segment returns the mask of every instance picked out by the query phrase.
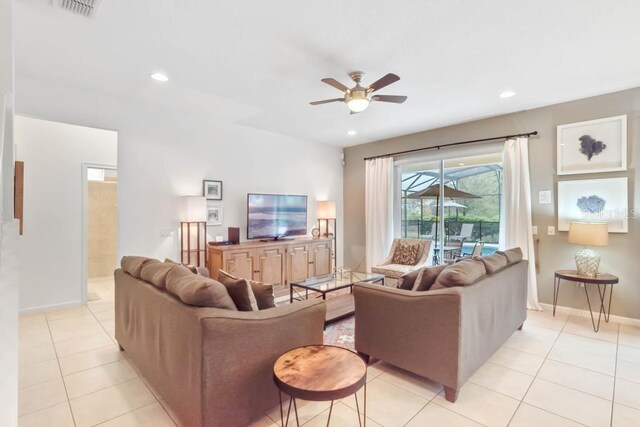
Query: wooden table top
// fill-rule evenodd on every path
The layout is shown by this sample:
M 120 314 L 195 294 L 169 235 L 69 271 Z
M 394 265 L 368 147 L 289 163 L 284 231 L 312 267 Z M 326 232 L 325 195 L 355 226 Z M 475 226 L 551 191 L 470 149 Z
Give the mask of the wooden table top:
M 610 274 L 603 273 L 599 274 L 595 277 L 591 277 L 578 275 L 576 270 L 556 270 L 554 275 L 558 278 L 571 281 L 584 283 L 601 284 L 614 284 L 618 283 L 619 279 L 618 277 Z
M 274 382 L 284 392 L 293 397 L 314 401 L 324 401 L 341 399 L 353 394 L 366 383 L 366 364 L 363 359 L 354 352 L 341 347 L 325 345 L 313 345 L 293 349 L 284 354 L 277 359 L 274 366 Z

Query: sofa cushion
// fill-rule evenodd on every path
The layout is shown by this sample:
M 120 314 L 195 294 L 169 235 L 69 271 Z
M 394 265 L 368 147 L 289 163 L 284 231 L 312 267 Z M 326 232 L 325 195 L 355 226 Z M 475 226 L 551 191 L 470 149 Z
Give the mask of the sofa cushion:
M 523 259 L 523 253 L 521 249 L 522 248 L 517 247 L 504 251 L 497 251 L 497 253 L 501 254 L 506 257 L 507 261 L 509 265 L 516 263 Z
M 413 289 L 420 274 L 424 268 L 418 268 L 420 269 L 413 270 L 403 274 L 398 281 L 397 287 L 401 289 L 409 290 Z
M 257 304 L 259 310 L 262 310 L 276 307 L 275 303 L 274 290 L 273 285 L 254 281 L 248 280 L 256 300 Z
M 196 306 L 211 307 L 234 310 L 238 310 L 235 305 L 224 286 L 220 283 L 211 279 L 193 273 L 187 268 L 181 265 L 174 265 L 168 273 L 166 279 L 166 290 L 186 304 Z
M 431 288 L 433 290 L 457 286 L 467 286 L 474 283 L 486 274 L 486 269 L 483 262 L 472 259 L 468 259 L 448 266 L 439 274 L 435 282 Z
M 502 270 L 507 266 L 507 258 L 502 254 L 497 252 L 490 255 L 484 256 L 477 256 L 473 259 L 478 260 L 484 263 L 487 273 L 488 274 L 492 274 Z
M 239 311 L 257 311 L 259 308 L 251 286 L 246 279 L 239 278 L 229 274 L 222 270 L 219 271 L 218 279 L 220 283 L 225 286 L 230 297 Z
M 417 263 L 418 259 L 418 255 L 420 251 L 420 244 L 411 244 L 403 242 L 400 242 L 397 246 L 395 250 L 392 262 L 394 264 L 409 265 L 413 266 Z
M 164 262 L 168 264 L 179 265 L 181 265 L 189 269 L 192 273 L 197 274 L 201 273 L 200 272 L 196 266 L 189 264 L 180 263 L 172 260 L 168 258 L 165 258 Z
M 422 269 L 421 273 L 412 290 L 417 291 L 427 291 L 431 289 L 433 285 L 436 281 L 438 277 L 448 266 L 447 264 L 432 266 Z
M 416 269 L 416 267 L 411 265 L 393 264 L 387 264 L 379 266 L 375 267 L 372 267 L 371 270 L 374 273 L 381 274 L 387 277 L 399 279 L 404 274 L 412 271 Z
M 126 272 L 136 278 L 140 278 L 141 270 L 144 264 L 150 261 L 157 261 L 150 258 L 139 256 L 124 256 L 121 260 L 121 268 Z
M 164 263 L 157 260 L 152 260 L 143 264 L 140 274 L 140 278 L 145 281 L 161 289 L 166 289 L 166 279 L 169 272 L 174 266 L 174 264 Z

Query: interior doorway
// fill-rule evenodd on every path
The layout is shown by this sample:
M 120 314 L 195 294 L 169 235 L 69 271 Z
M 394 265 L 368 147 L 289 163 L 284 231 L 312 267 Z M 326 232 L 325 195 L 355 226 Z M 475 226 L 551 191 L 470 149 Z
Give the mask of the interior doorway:
M 112 301 L 114 297 L 113 274 L 114 270 L 117 266 L 118 246 L 117 174 L 117 168 L 109 166 L 85 165 L 84 172 L 86 195 L 85 199 L 86 249 L 85 253 L 86 277 L 86 301 Z

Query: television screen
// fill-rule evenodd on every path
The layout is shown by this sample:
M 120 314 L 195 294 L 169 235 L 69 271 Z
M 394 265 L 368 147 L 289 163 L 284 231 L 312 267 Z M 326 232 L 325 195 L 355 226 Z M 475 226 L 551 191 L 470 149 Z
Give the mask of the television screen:
M 287 236 L 307 235 L 307 196 L 299 195 L 280 195 L 258 194 L 248 194 L 247 213 L 248 218 L 247 225 L 247 239 L 270 238 L 275 238 Z

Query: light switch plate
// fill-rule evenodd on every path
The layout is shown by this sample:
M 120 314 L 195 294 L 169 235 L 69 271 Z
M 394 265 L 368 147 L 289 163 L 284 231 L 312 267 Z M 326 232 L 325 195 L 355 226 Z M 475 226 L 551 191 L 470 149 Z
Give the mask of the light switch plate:
M 543 191 L 539 191 L 539 204 L 551 204 L 552 202 L 552 196 L 551 191 L 547 190 Z
M 553 226 L 548 226 L 548 235 L 551 236 L 555 236 L 556 232 L 555 227 Z
M 532 225 L 532 233 L 533 235 L 537 235 L 538 233 L 538 227 L 534 225 L 533 227 Z

